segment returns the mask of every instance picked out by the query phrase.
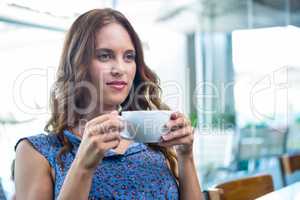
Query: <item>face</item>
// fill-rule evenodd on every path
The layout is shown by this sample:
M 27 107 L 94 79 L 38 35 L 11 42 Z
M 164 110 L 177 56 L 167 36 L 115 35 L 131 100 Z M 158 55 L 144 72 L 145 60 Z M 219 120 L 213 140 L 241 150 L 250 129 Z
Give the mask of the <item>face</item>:
M 99 90 L 100 94 L 100 102 L 105 110 L 105 106 L 116 106 L 120 104 L 125 100 L 128 95 L 133 82 L 134 77 L 136 72 L 135 53 L 135 49 L 128 33 L 125 28 L 120 25 L 116 23 L 112 23 L 105 26 L 99 30 L 96 34 L 96 51 L 95 56 L 92 60 L 90 68 L 90 72 L 93 82 Z

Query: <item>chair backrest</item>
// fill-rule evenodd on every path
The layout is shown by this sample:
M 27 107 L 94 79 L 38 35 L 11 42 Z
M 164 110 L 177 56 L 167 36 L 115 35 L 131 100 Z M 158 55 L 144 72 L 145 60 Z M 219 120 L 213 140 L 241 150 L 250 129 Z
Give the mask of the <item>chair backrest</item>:
M 298 170 L 300 170 L 300 152 L 299 154 L 291 155 L 284 155 L 280 157 L 280 161 L 281 169 L 283 177 L 283 182 L 285 186 L 286 184 L 286 176 L 292 174 Z
M 256 176 L 248 177 L 235 180 L 226 182 L 215 186 L 216 187 L 208 190 L 209 198 L 211 200 L 252 200 L 259 197 L 271 192 L 274 191 L 273 181 L 271 175 L 258 175 Z

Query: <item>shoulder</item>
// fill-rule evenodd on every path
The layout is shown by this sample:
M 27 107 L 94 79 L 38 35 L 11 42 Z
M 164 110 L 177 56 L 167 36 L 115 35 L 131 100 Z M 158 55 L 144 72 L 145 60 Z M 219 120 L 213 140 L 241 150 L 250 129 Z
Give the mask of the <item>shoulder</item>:
M 52 165 L 53 158 L 53 154 L 57 155 L 56 154 L 58 150 L 59 150 L 62 145 L 57 135 L 53 134 L 49 133 L 51 134 L 40 133 L 40 134 L 22 138 L 18 140 L 15 146 L 15 150 L 17 154 L 19 153 L 24 154 L 22 153 L 31 154 L 38 154 L 43 157 Z
M 17 142 L 15 146 L 15 150 L 17 150 L 18 147 L 20 143 L 21 143 L 25 140 L 31 144 L 33 148 L 34 148 L 39 151 L 43 149 L 48 149 L 52 147 L 60 147 L 61 145 L 61 143 L 57 135 L 50 133 L 48 134 L 42 133 L 39 134 L 27 137 L 20 138 Z
M 23 199 L 46 199 L 45 196 L 40 196 L 47 194 L 51 198 L 53 188 L 52 187 L 51 167 L 51 163 L 46 157 L 48 154 L 43 155 L 40 147 L 33 146 L 36 143 L 32 142 L 32 138 L 36 138 L 39 136 L 29 137 L 20 139 L 16 145 L 16 152 L 15 173 L 15 177 L 16 193 L 25 198 Z
M 20 143 L 24 140 L 26 140 L 34 146 L 35 148 L 40 146 L 45 147 L 52 146 L 52 147 L 56 146 L 60 146 L 61 144 L 57 135 L 51 133 L 47 134 L 43 133 L 38 133 L 40 134 L 32 135 L 34 136 L 24 137 L 19 139 L 15 146 L 15 151 Z

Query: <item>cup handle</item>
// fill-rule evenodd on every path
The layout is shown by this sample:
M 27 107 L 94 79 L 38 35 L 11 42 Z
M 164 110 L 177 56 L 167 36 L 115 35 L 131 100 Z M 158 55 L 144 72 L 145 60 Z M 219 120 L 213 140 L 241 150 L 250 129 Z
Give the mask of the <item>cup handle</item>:
M 125 127 L 123 131 L 121 132 L 120 133 L 121 138 L 129 140 L 133 140 L 134 139 L 134 135 L 130 135 L 130 133 L 128 131 L 128 123 L 122 116 L 118 116 L 118 117 L 125 125 Z

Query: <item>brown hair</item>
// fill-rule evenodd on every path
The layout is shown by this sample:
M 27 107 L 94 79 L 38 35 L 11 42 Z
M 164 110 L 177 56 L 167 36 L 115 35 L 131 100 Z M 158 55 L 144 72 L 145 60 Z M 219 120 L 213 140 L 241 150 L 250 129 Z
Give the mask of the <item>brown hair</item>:
M 148 68 L 144 61 L 143 51 L 141 42 L 137 34 L 130 23 L 122 13 L 112 9 L 95 9 L 85 13 L 78 17 L 71 27 L 66 37 L 57 73 L 55 84 L 50 96 L 51 117 L 45 127 L 45 131 L 57 134 L 63 145 L 57 157 L 58 162 L 62 165 L 61 156 L 71 150 L 72 146 L 63 133 L 63 129 L 71 129 L 79 123 L 83 115 L 70 107 L 72 103 L 79 108 L 85 108 L 89 100 L 90 96 L 89 92 L 84 88 L 75 87 L 79 82 L 91 80 L 88 70 L 91 61 L 95 54 L 96 42 L 96 32 L 104 26 L 110 23 L 118 23 L 126 29 L 133 43 L 136 52 L 136 56 L 135 60 L 137 68 L 132 87 L 128 96 L 122 104 L 123 110 L 138 110 L 169 109 L 166 105 L 161 102 L 161 90 L 159 84 L 159 80 L 155 73 Z M 167 162 L 174 176 L 178 179 L 178 167 L 176 154 L 173 148 L 166 148 L 153 144 L 149 145 L 152 149 L 161 151 L 167 159 Z

